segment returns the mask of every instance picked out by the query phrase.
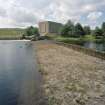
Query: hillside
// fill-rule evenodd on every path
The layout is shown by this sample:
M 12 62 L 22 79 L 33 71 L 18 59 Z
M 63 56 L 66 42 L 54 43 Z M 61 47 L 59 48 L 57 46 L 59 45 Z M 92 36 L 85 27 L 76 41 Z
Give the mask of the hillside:
M 16 28 L 0 28 L 0 38 L 3 37 L 18 37 L 22 35 L 24 31 L 24 29 Z

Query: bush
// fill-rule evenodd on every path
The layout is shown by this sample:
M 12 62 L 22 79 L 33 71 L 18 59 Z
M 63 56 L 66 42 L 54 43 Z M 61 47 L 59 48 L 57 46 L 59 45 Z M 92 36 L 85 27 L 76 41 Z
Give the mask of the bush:
M 83 28 L 81 24 L 79 23 L 78 22 L 75 26 L 75 34 L 79 36 L 81 36 L 85 35 L 84 29 Z
M 94 31 L 94 36 L 95 34 L 96 38 L 98 38 L 102 36 L 103 36 L 103 34 L 102 29 L 101 29 L 98 27 L 96 27 Z
M 70 21 L 70 20 L 62 27 L 61 31 L 61 35 L 65 37 L 69 37 L 74 36 L 74 26 L 73 22 Z
M 31 26 L 27 28 L 26 27 L 25 34 L 27 36 L 33 36 L 31 35 L 39 36 L 39 33 L 38 28 Z

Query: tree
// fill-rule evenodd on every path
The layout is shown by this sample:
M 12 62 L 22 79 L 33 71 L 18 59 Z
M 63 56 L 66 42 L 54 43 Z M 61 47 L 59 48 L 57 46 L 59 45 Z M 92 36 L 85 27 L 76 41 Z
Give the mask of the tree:
M 91 30 L 90 26 L 84 26 L 84 29 L 85 35 L 90 35 L 91 34 Z
M 74 25 L 72 21 L 71 20 L 67 20 L 69 21 L 62 27 L 61 31 L 61 35 L 64 36 L 68 36 L 69 37 L 74 35 Z
M 26 27 L 25 34 L 25 35 L 29 36 L 34 35 L 39 35 L 38 28 L 31 26 L 27 28 Z
M 94 35 L 97 37 L 102 36 L 103 32 L 101 31 L 103 30 L 98 27 L 96 27 L 94 31 Z
M 103 22 L 101 27 L 103 34 L 104 38 L 105 36 L 105 22 Z
M 69 28 L 65 25 L 61 28 L 60 32 L 62 36 L 67 37 L 68 36 L 68 32 Z
M 78 22 L 75 26 L 75 35 L 79 36 L 84 35 L 85 35 L 84 29 L 83 28 L 81 24 L 79 23 Z

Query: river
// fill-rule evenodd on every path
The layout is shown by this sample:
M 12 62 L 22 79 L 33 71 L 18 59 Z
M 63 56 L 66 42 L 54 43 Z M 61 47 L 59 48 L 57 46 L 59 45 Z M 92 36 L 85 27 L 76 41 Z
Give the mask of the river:
M 100 43 L 90 42 L 86 42 L 81 45 L 87 48 L 88 48 L 101 52 L 105 53 L 105 43 Z
M 33 50 L 33 46 L 30 41 L 2 41 L 4 40 L 0 41 L 0 105 L 45 105 L 45 104 L 42 98 L 43 98 L 43 94 L 41 87 L 41 82 L 42 82 L 40 73 L 38 72 L 38 68 L 34 54 L 36 52 Z

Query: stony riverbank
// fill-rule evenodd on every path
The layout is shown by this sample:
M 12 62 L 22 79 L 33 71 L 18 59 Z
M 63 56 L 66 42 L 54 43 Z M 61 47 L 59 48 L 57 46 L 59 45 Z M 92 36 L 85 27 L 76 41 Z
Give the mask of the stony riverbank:
M 38 41 L 40 42 L 35 42 L 35 46 L 36 46 L 38 60 L 41 68 L 40 69 L 44 79 L 44 82 L 43 87 L 45 90 L 46 97 L 48 97 L 48 101 L 49 105 L 105 105 L 105 61 L 94 57 L 90 56 L 84 54 L 65 47 L 52 43 L 48 41 Z

